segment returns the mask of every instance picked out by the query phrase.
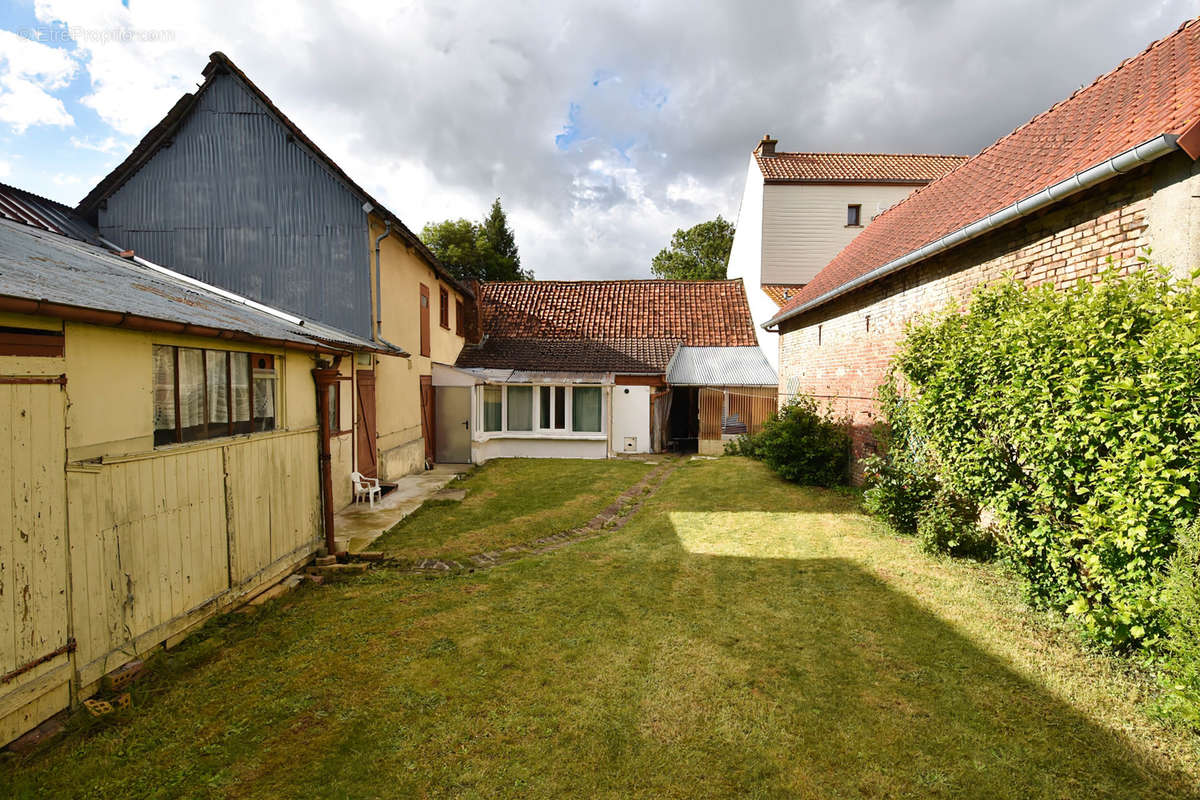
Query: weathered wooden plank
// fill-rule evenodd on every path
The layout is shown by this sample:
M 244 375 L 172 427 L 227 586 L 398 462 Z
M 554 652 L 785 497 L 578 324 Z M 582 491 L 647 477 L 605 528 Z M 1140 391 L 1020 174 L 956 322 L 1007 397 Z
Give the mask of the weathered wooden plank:
M 16 385 L 13 392 L 13 404 L 10 429 L 14 438 L 13 468 L 14 520 L 13 564 L 15 581 L 15 634 L 14 661 L 18 666 L 41 655 L 37 638 L 36 580 L 33 575 L 33 566 L 37 544 L 32 502 L 34 459 L 31 443 L 33 433 L 31 423 L 31 385 Z
M 15 601 L 16 589 L 14 565 L 15 557 L 16 516 L 14 487 L 15 439 L 12 423 L 14 385 L 0 385 L 0 422 L 5 429 L 0 435 L 0 673 L 6 673 L 16 668 L 15 615 Z

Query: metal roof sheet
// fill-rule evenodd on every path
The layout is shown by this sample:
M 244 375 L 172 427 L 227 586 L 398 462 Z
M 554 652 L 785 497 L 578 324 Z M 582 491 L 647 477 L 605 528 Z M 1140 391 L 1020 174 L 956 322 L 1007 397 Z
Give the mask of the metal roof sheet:
M 681 346 L 676 352 L 667 370 L 666 380 L 669 385 L 684 386 L 777 386 L 778 377 L 759 347 L 703 347 Z
M 318 346 L 335 350 L 384 350 L 376 343 L 321 325 L 303 321 L 297 324 L 159 270 L 117 255 L 106 249 L 8 220 L 0 220 L 0 296 L 128 315 L 219 330 L 308 347 Z
M 98 244 L 98 231 L 72 209 L 59 203 L 12 186 L 0 183 L 0 217 L 47 231 Z

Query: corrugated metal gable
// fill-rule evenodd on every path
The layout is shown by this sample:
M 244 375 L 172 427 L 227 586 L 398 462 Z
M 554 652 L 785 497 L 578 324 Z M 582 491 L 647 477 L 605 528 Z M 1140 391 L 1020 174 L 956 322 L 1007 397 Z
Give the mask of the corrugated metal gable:
M 101 234 L 156 262 L 259 301 L 363 336 L 371 334 L 370 261 L 366 216 L 355 193 L 294 141 L 266 107 L 229 74 L 215 76 L 175 135 L 170 147 L 162 148 L 110 197 L 98 214 Z

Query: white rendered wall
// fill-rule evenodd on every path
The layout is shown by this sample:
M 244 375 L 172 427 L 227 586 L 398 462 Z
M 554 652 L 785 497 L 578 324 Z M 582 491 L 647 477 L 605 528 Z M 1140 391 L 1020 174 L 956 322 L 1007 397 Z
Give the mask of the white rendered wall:
M 752 154 L 749 160 L 744 189 L 736 224 L 736 230 L 727 272 L 728 278 L 740 278 L 743 282 L 757 333 L 759 345 L 774 369 L 778 367 L 778 334 L 765 331 L 760 326 L 773 316 L 778 308 L 774 303 L 761 289 L 763 281 L 763 212 L 764 180 L 755 158 Z
M 511 437 L 495 437 L 472 443 L 472 462 L 479 465 L 493 458 L 561 458 L 604 459 L 608 457 L 608 447 L 607 438 L 602 434 L 598 434 L 593 438 L 584 438 L 577 436 L 566 438 L 554 439 L 543 436 Z

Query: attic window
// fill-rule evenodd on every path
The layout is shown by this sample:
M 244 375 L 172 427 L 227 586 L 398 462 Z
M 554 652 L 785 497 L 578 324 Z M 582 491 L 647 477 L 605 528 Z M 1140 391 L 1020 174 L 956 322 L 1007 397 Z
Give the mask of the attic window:
M 861 204 L 852 204 L 847 206 L 847 227 L 861 227 Z

